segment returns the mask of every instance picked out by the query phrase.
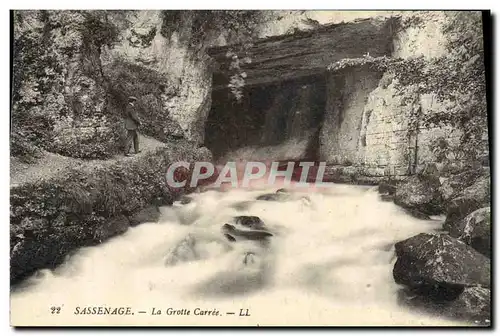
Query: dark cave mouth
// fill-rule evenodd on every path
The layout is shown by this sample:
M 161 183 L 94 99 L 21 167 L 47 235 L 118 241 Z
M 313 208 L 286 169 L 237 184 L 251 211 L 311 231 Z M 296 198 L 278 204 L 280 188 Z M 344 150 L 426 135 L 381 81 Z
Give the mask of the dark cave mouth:
M 322 74 L 264 85 L 244 88 L 242 100 L 237 101 L 230 89 L 221 89 L 212 91 L 212 106 L 205 124 L 205 144 L 212 152 L 215 161 L 224 161 L 230 154 L 232 159 L 248 160 L 295 161 L 300 160 L 317 161 L 319 157 L 319 132 L 323 121 L 326 102 L 326 87 L 327 83 L 326 74 Z

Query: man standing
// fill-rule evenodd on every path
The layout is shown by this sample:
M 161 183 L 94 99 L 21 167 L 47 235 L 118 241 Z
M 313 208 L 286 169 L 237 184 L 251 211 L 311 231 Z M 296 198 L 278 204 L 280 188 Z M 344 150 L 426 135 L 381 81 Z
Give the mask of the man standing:
M 139 147 L 139 142 L 137 130 L 141 124 L 136 112 L 135 103 L 138 98 L 131 96 L 128 98 L 128 102 L 125 113 L 125 128 L 127 129 L 127 133 L 125 147 L 125 156 L 130 156 L 130 153 L 129 153 L 132 141 L 134 145 L 134 150 L 136 154 L 140 152 Z

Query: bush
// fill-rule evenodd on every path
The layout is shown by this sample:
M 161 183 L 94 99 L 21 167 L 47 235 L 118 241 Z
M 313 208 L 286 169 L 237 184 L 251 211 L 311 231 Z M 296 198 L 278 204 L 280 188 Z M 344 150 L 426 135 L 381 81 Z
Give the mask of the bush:
M 16 130 L 10 133 L 10 156 L 19 158 L 23 161 L 29 163 L 33 162 L 40 156 L 41 152 L 39 148 L 27 139 L 26 135 L 22 130 Z
M 174 98 L 179 90 L 178 83 L 174 83 L 169 77 L 156 71 L 118 59 L 105 70 L 111 83 L 117 83 L 111 87 L 109 97 L 109 107 L 112 114 L 118 118 L 123 118 L 126 107 L 127 97 L 131 95 L 138 97 L 136 104 L 137 111 L 142 124 L 139 131 L 144 134 L 165 142 L 170 141 L 175 138 L 183 137 L 183 131 L 179 124 L 170 116 L 169 112 L 171 108 L 175 108 L 175 104 L 172 106 L 166 106 L 164 101 Z
M 77 158 L 92 159 L 103 159 L 108 158 L 122 149 L 122 139 L 118 125 L 108 122 L 106 118 L 102 115 L 97 115 L 91 118 L 86 118 L 74 123 L 70 116 L 60 122 L 54 131 L 54 136 L 52 144 L 50 146 L 50 150 L 56 153 L 63 155 Z

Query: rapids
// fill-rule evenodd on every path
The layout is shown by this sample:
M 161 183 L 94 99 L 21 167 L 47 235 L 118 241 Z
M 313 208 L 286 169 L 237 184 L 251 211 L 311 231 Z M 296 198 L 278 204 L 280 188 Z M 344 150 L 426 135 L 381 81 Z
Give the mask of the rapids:
M 292 198 L 283 202 L 256 200 L 259 195 L 275 192 L 279 187 L 251 189 L 209 190 L 189 195 L 193 200 L 187 204 L 177 202 L 172 206 L 162 208 L 162 217 L 158 223 L 144 223 L 98 246 L 80 249 L 55 270 L 42 270 L 11 291 L 11 322 L 15 325 L 225 325 L 276 325 L 391 326 L 454 325 L 458 323 L 410 310 L 398 304 L 397 294 L 399 287 L 392 278 L 392 268 L 395 262 L 394 243 L 419 233 L 440 229 L 440 218 L 427 221 L 412 218 L 391 202 L 383 202 L 373 187 L 333 184 L 316 190 L 296 190 L 291 192 Z M 258 215 L 273 235 L 268 246 L 249 241 L 227 241 L 221 232 L 222 225 L 238 215 Z M 197 258 L 168 264 L 165 259 L 186 236 L 196 242 Z M 134 316 L 110 315 L 75 315 L 76 308 L 97 307 L 131 307 Z M 51 307 L 61 307 L 59 314 L 51 314 Z M 151 315 L 153 309 L 162 311 L 162 315 Z

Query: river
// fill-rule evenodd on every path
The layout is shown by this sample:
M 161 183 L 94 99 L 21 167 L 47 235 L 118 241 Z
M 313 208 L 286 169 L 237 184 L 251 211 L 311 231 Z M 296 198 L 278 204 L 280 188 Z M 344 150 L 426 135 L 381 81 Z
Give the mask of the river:
M 188 205 L 177 202 L 172 206 L 162 208 L 161 220 L 157 223 L 144 223 L 98 246 L 82 248 L 57 269 L 40 271 L 11 293 L 11 320 L 14 325 L 222 325 L 331 325 L 338 326 L 369 325 L 390 326 L 453 325 L 457 323 L 406 309 L 398 304 L 397 293 L 399 287 L 392 278 L 392 268 L 395 262 L 394 243 L 421 232 L 429 232 L 442 226 L 440 220 L 421 220 L 411 217 L 391 202 L 382 202 L 374 187 L 334 184 L 315 190 L 297 190 L 290 193 L 287 201 L 256 200 L 257 196 L 278 190 L 276 185 L 269 189 L 255 188 L 250 190 L 234 189 L 222 191 L 212 190 L 191 194 L 192 200 Z M 221 233 L 221 226 L 239 215 L 259 216 L 273 235 L 268 246 L 255 241 L 238 240 L 231 243 Z M 130 307 L 134 316 L 75 314 L 76 310 L 95 306 Z M 196 245 L 196 258 L 187 247 L 190 242 Z M 153 308 L 160 311 L 163 315 L 152 315 Z M 184 248 L 174 249 L 184 239 Z

